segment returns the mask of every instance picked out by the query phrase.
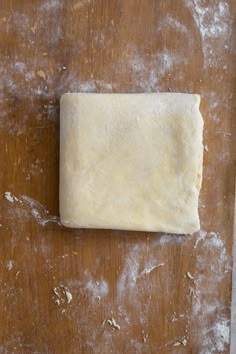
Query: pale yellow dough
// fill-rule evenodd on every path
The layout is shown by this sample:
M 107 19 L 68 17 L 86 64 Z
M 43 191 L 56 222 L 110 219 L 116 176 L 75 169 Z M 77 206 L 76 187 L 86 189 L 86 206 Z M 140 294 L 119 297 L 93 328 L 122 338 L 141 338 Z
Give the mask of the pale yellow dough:
M 200 228 L 198 212 L 198 200 L 202 177 L 203 144 L 202 146 L 203 120 L 199 110 L 200 96 L 195 94 L 170 93 L 148 94 L 82 94 L 64 94 L 61 98 L 60 125 L 60 214 L 62 224 L 69 227 L 121 229 L 126 230 L 158 231 L 182 234 L 193 233 Z

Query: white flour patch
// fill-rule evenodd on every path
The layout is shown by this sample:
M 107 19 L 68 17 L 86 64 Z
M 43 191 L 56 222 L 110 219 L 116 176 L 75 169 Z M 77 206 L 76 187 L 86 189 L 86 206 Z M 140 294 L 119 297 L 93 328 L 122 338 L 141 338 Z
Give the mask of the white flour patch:
M 45 0 L 41 6 L 40 5 L 40 10 L 43 11 L 55 11 L 61 8 L 63 4 L 64 1 L 62 0 L 46 0 L 46 2 Z
M 162 91 L 163 79 L 172 74 L 179 68 L 179 76 L 183 70 L 184 65 L 189 61 L 179 53 L 174 52 L 167 49 L 161 52 L 151 55 L 147 57 L 140 54 L 136 48 L 133 48 L 129 56 L 128 61 L 129 72 L 130 72 L 132 76 L 135 83 L 135 90 L 140 89 L 144 92 Z
M 212 329 L 213 333 L 213 341 L 215 350 L 219 352 L 223 352 L 225 349 L 226 345 L 230 344 L 229 343 L 229 334 L 230 330 L 229 325 L 229 321 L 224 319 L 220 319 L 219 321 L 215 323 Z
M 12 260 L 8 260 L 6 264 L 6 269 L 9 270 L 9 271 L 13 269 L 14 265 L 14 261 Z
M 25 75 L 25 79 L 26 83 L 27 81 L 31 81 L 31 80 L 35 79 L 35 73 L 31 71 L 30 71 L 26 73 Z
M 217 56 L 218 40 L 222 41 L 222 45 L 229 45 L 229 36 L 230 38 L 232 20 L 229 9 L 229 4 L 223 1 L 219 2 L 218 1 L 212 2 L 210 6 L 208 6 L 208 3 L 201 0 L 185 0 L 185 4 L 191 11 L 195 22 L 198 28 L 200 34 L 204 59 L 204 67 L 224 65 L 221 60 L 221 56 Z
M 23 62 L 15 62 L 13 66 L 13 70 L 16 70 L 17 72 L 24 73 L 26 70 L 26 64 Z
M 19 199 L 10 192 L 8 191 L 4 193 L 4 196 L 7 201 L 11 203 L 13 203 L 17 201 L 19 201 L 17 200 Z
M 193 289 L 196 296 L 191 297 L 192 309 L 191 321 L 195 321 L 199 330 L 199 338 L 204 338 L 202 344 L 201 353 L 210 352 L 221 352 L 226 350 L 226 346 L 229 341 L 229 324 L 227 320 L 225 320 L 225 312 L 226 310 L 223 303 L 219 299 L 218 292 L 221 285 L 227 275 L 231 270 L 231 258 L 227 255 L 225 245 L 219 233 L 215 232 L 210 232 L 200 231 L 196 238 L 195 246 L 194 247 L 200 250 L 199 255 L 196 251 L 197 256 L 196 269 L 196 275 L 194 278 L 194 285 Z M 212 328 L 211 323 L 212 319 L 214 319 L 215 323 Z
M 159 246 L 167 247 L 171 245 L 183 245 L 191 240 L 191 236 L 180 236 L 168 234 L 164 234 L 151 242 L 150 246 L 150 250 L 153 250 L 149 254 L 147 258 L 144 255 L 146 249 L 146 245 L 145 243 L 138 245 L 133 246 L 128 253 L 127 257 L 126 257 L 123 269 L 117 283 L 117 293 L 118 299 L 122 299 L 125 295 L 125 291 L 129 288 L 134 290 L 138 279 L 143 276 L 149 274 L 155 270 L 160 271 L 163 268 L 165 268 L 166 263 L 164 260 L 156 259 L 155 253 L 155 249 L 161 247 Z M 160 268 L 159 270 L 156 269 Z
M 159 254 L 160 247 L 163 248 L 163 254 L 172 247 L 178 248 L 182 250 L 191 248 L 194 249 L 194 260 L 195 264 L 194 273 L 188 268 L 183 274 L 183 294 L 192 307 L 192 311 L 185 316 L 189 329 L 195 322 L 199 332 L 197 339 L 199 340 L 199 347 L 202 353 L 212 353 L 218 350 L 225 351 L 228 343 L 228 335 L 229 325 L 226 317 L 227 309 L 224 302 L 219 299 L 219 289 L 228 278 L 231 270 L 231 260 L 226 251 L 225 244 L 221 236 L 218 232 L 209 232 L 202 230 L 192 236 L 181 236 L 166 234 L 153 238 L 148 245 L 148 253 L 147 250 L 147 243 L 137 244 L 129 247 L 117 283 L 117 303 L 119 310 L 119 317 L 127 331 L 129 326 L 135 318 L 133 314 L 139 312 L 139 326 L 148 325 L 147 318 L 154 305 L 156 312 L 162 298 L 169 296 L 171 302 L 171 295 L 162 291 L 163 274 L 165 274 L 165 283 L 167 287 L 172 287 L 173 291 L 180 286 L 176 278 L 173 274 L 173 270 L 164 259 L 157 259 L 157 254 Z M 182 317 L 185 312 L 185 308 L 179 310 Z M 154 302 L 153 296 L 157 292 L 158 296 Z M 192 279 L 186 278 L 186 273 L 190 275 Z M 148 278 L 155 277 L 155 283 Z M 145 306 L 143 306 L 143 296 L 145 296 Z M 178 321 L 183 318 L 179 316 Z
M 113 88 L 117 86 L 114 84 L 109 83 L 101 80 L 95 80 L 95 84 L 97 87 L 99 92 L 106 93 L 111 93 L 113 92 Z
M 73 74 L 74 73 L 70 72 L 66 79 L 66 86 L 68 91 L 66 92 L 96 92 L 96 85 L 94 80 L 82 81 L 78 80 Z
M 207 348 L 202 350 L 201 350 L 199 354 L 212 353 L 221 353 L 225 352 L 226 348 L 229 344 L 230 327 L 228 326 L 230 325 L 229 321 L 223 318 L 215 322 L 213 326 L 204 333 L 204 335 L 202 343 L 204 348 Z
M 24 195 L 18 198 L 10 192 L 5 192 L 5 197 L 9 202 L 13 204 L 11 209 L 9 209 L 8 214 L 11 218 L 19 219 L 21 221 L 25 221 L 31 217 L 39 224 L 43 226 L 47 225 L 49 223 L 55 223 L 61 225 L 59 217 L 50 215 L 48 211 L 42 204 L 30 197 Z
M 55 87 L 55 92 L 53 93 L 54 95 L 59 96 L 64 93 L 67 92 L 83 92 L 87 93 L 92 92 L 92 93 L 99 92 L 112 92 L 115 85 L 112 84 L 103 80 L 92 79 L 84 81 L 80 80 L 77 76 L 73 71 L 69 71 L 66 76 L 62 82 L 58 87 Z
M 212 121 L 217 124 L 220 122 L 220 116 L 218 112 L 219 109 L 223 109 L 221 108 L 224 107 L 223 97 L 218 95 L 216 92 L 212 91 L 210 92 L 205 92 L 203 95 L 203 96 L 207 103 L 207 109 L 206 113 L 209 118 L 211 118 Z
M 195 249 L 198 245 L 198 243 L 206 238 L 207 232 L 203 230 L 200 230 L 196 239 L 194 247 Z
M 6 62 L 0 62 L 1 66 L 0 71 L 1 76 L 0 89 L 0 99 L 4 101 L 5 95 L 17 96 L 20 99 L 27 99 L 30 97 L 42 97 L 48 100 L 51 100 L 58 98 L 65 92 L 113 92 L 113 88 L 117 85 L 105 81 L 92 79 L 85 81 L 80 80 L 76 74 L 71 70 L 67 72 L 57 85 L 53 85 L 54 77 L 54 72 L 48 70 L 47 62 L 36 65 L 35 70 L 31 70 L 29 69 L 35 66 L 35 62 L 29 59 L 27 63 L 21 62 L 17 62 L 13 64 Z M 8 117 L 3 110 L 0 113 L 0 127 L 7 129 L 9 133 L 14 134 L 14 130 L 8 119 Z M 45 111 L 47 110 L 48 116 L 47 114 L 49 120 L 51 116 L 55 116 L 55 103 L 51 103 L 49 101 L 45 107 L 41 107 L 45 117 Z M 21 122 L 23 127 L 27 120 L 21 118 Z M 21 75 L 21 79 L 19 80 L 19 75 Z M 38 75 L 39 72 L 41 76 Z
M 168 15 L 164 17 L 158 25 L 158 29 L 160 32 L 160 30 L 169 28 L 174 29 L 172 30 L 182 33 L 187 34 L 189 33 L 188 30 L 187 26 L 179 21 L 178 19 L 174 17 L 169 14 Z
M 43 226 L 47 225 L 49 223 L 55 223 L 61 226 L 59 217 L 50 215 L 49 214 L 48 210 L 40 203 L 32 198 L 28 196 L 23 195 L 22 197 L 21 195 L 21 199 L 24 205 L 29 207 L 31 212 L 31 214 L 38 224 L 42 225 Z
M 160 263 L 156 265 L 150 265 L 150 261 L 149 263 L 148 261 L 149 265 L 144 268 L 144 269 L 137 278 L 138 278 L 145 275 L 150 274 L 153 270 L 157 268 L 162 267 L 166 264 L 164 263 Z
M 230 161 L 231 156 L 230 151 L 222 151 L 217 157 L 218 160 L 221 164 L 224 163 L 228 164 Z
M 89 294 L 99 300 L 102 298 L 107 296 L 109 292 L 109 288 L 108 283 L 104 280 L 98 280 L 96 281 L 91 279 L 85 283 L 84 287 L 88 292 Z
M 127 257 L 126 258 L 125 263 L 117 284 L 117 296 L 119 301 L 122 302 L 123 298 L 127 296 L 127 292 L 131 293 L 133 289 L 135 289 L 140 267 L 140 263 L 141 259 L 140 259 L 145 247 L 145 245 L 135 245 L 130 251 Z
M 123 267 L 119 275 L 116 286 L 116 300 L 119 311 L 119 318 L 122 319 L 122 327 L 129 331 L 130 325 L 135 321 L 137 326 L 143 326 L 148 324 L 146 322 L 152 310 L 152 306 L 155 306 L 156 311 L 159 307 L 163 293 L 159 291 L 160 287 L 160 275 L 165 267 L 165 260 L 157 258 L 156 254 L 157 250 L 160 246 L 159 242 L 152 241 L 147 252 L 147 245 L 145 242 L 133 245 L 128 248 Z M 150 277 L 155 277 L 155 282 L 150 281 Z M 136 317 L 137 311 L 139 314 L 138 324 Z M 145 305 L 143 305 L 143 296 L 145 299 Z M 159 301 L 156 298 L 158 293 Z
M 206 104 L 206 117 L 208 117 L 215 126 L 214 134 L 216 134 L 215 139 L 217 139 L 219 143 L 217 149 L 215 161 L 224 165 L 221 167 L 227 168 L 230 163 L 231 150 L 230 142 L 232 134 L 230 131 L 230 127 L 224 128 L 225 120 L 219 117 L 224 117 L 224 113 L 222 116 L 222 112 L 225 112 L 225 114 L 229 114 L 228 110 L 230 106 L 229 103 L 229 99 L 227 92 L 222 92 L 218 93 L 215 91 L 207 91 L 202 94 L 203 100 Z M 214 168 L 208 164 L 206 165 L 203 171 L 204 175 L 204 178 L 211 179 L 211 181 L 214 177 Z M 214 183 L 215 188 L 219 188 L 219 184 L 223 182 L 220 179 Z M 209 147 L 209 151 L 213 151 L 211 147 L 207 146 L 206 151 Z M 206 130 L 203 134 L 207 137 L 208 134 Z
M 145 325 L 152 302 L 151 295 L 152 292 L 148 284 L 148 280 L 149 276 L 141 273 L 145 268 L 144 256 L 146 248 L 145 243 L 140 243 L 132 246 L 128 248 L 127 254 L 124 260 L 124 265 L 117 280 L 116 289 L 116 300 L 118 308 L 118 316 L 120 321 L 122 321 L 122 327 L 126 332 L 128 337 L 132 336 L 132 332 L 131 330 L 133 321 L 135 321 L 136 326 L 141 326 Z M 153 289 L 158 287 L 158 281 L 157 284 L 150 283 Z M 143 306 L 143 296 L 145 296 L 145 306 Z M 156 303 L 154 308 L 158 308 L 158 303 Z M 138 323 L 136 316 L 139 312 Z
M 158 74 L 160 77 L 164 77 L 166 74 L 170 74 L 172 70 L 175 70 L 177 66 L 180 66 L 180 64 L 184 64 L 185 63 L 185 59 L 178 55 L 173 53 L 173 52 L 166 50 L 165 51 L 161 53 L 156 56 L 157 63 L 156 63 L 159 68 L 158 70 Z
M 61 17 L 64 1 L 65 0 L 46 0 L 38 9 L 36 6 L 37 16 L 34 23 L 31 21 L 30 31 L 34 40 L 34 34 L 40 34 L 42 35 L 44 31 L 50 30 L 50 36 L 44 36 L 47 45 L 49 45 L 52 49 L 56 49 L 60 42 L 64 38 L 64 34 L 62 26 L 62 15 Z M 41 62 L 46 61 L 41 58 L 38 62 L 38 66 L 40 67 Z
M 9 32 L 15 29 L 18 34 L 22 37 L 25 37 L 27 33 L 27 31 L 29 27 L 30 22 L 29 17 L 25 14 L 19 11 L 17 11 L 15 10 L 9 17 L 7 25 L 7 32 Z
M 162 245 L 160 246 L 164 246 L 170 244 L 179 244 L 184 243 L 189 240 L 189 236 L 180 236 L 168 234 L 165 234 L 161 236 L 160 239 L 157 240 L 156 243 Z
M 63 85 L 63 79 L 60 86 L 61 91 L 58 90 L 58 85 L 55 85 L 55 80 L 58 76 L 58 67 L 53 68 L 50 61 L 47 57 L 43 57 L 43 52 L 32 57 L 32 56 L 23 59 L 20 55 L 15 57 L 15 62 L 10 61 L 8 57 L 3 55 L 0 61 L 0 72 L 1 76 L 0 89 L 0 99 L 2 107 L 0 114 L 0 128 L 5 130 L 8 134 L 17 135 L 28 133 L 27 124 L 29 118 L 27 106 L 24 105 L 23 109 L 26 113 L 22 113 L 21 116 L 15 114 L 15 100 L 13 104 L 9 99 L 17 99 L 18 105 L 22 104 L 22 100 L 28 100 L 39 96 L 48 99 L 57 97 L 67 91 L 67 87 Z M 46 55 L 48 47 L 53 56 L 54 52 L 58 50 L 58 46 L 63 37 L 62 20 L 61 12 L 64 1 L 51 0 L 42 2 L 40 7 L 34 5 L 35 15 L 29 17 L 27 13 L 23 9 L 11 11 L 7 19 L 3 24 L 2 32 L 18 33 L 19 37 L 19 46 L 28 50 L 35 51 L 38 38 L 43 38 Z M 36 76 L 39 69 L 48 74 L 45 80 Z M 45 36 L 44 32 L 50 30 L 50 36 Z M 48 112 L 49 119 L 55 112 Z M 8 105 L 5 97 L 8 97 Z M 43 106 L 40 110 L 44 111 Z
M 80 279 L 70 279 L 66 281 L 66 283 L 73 291 L 73 293 L 79 292 L 78 296 L 85 296 L 88 300 L 90 305 L 94 306 L 96 303 L 99 307 L 99 301 L 107 297 L 109 293 L 109 285 L 107 281 L 103 278 L 99 277 L 99 278 L 92 276 L 90 272 L 86 270 L 83 275 Z

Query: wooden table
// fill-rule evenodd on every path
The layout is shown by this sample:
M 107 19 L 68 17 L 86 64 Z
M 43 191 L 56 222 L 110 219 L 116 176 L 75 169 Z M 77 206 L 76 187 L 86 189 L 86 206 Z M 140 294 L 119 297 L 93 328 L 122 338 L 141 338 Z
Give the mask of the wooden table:
M 235 60 L 233 44 L 233 14 L 235 1 L 197 0 L 2 0 L 0 12 L 0 98 L 1 102 L 0 119 L 0 237 L 1 241 L 0 274 L 0 353 L 54 353 L 58 354 L 87 353 L 229 353 L 233 224 L 235 159 Z M 59 97 L 66 92 L 160 92 L 199 92 L 202 97 L 201 111 L 204 117 L 204 175 L 199 207 L 202 231 L 191 236 L 179 236 L 149 233 L 103 230 L 73 230 L 60 226 L 58 215 L 59 117 Z

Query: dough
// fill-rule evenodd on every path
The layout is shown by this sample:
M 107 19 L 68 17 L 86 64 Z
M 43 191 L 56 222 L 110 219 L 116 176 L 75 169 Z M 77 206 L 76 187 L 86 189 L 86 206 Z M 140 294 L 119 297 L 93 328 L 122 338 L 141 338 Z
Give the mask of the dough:
M 202 177 L 203 147 L 202 143 L 203 121 L 199 110 L 200 96 L 195 94 L 169 93 L 151 94 L 104 94 L 80 93 L 78 94 L 65 94 L 61 97 L 60 128 L 60 214 L 62 224 L 69 227 L 100 228 L 131 230 L 156 231 L 185 234 L 195 232 L 200 228 L 198 212 L 198 200 Z

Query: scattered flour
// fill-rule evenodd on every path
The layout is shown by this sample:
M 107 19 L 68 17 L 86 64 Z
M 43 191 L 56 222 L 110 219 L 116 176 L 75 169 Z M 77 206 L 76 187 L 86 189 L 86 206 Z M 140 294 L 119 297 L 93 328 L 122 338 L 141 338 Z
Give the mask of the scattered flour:
M 123 302 L 123 300 L 127 295 L 127 291 L 132 293 L 132 289 L 136 287 L 136 281 L 138 277 L 140 265 L 140 259 L 144 250 L 145 246 L 146 245 L 135 245 L 130 251 L 127 257 L 126 256 L 124 267 L 122 271 L 118 280 L 117 287 L 117 296 L 120 302 Z
M 124 265 L 119 274 L 115 295 L 124 326 L 131 327 L 132 320 L 136 318 L 133 314 L 140 313 L 140 327 L 147 324 L 148 313 L 153 310 L 153 299 L 148 298 L 143 308 L 143 288 L 147 294 L 150 285 L 160 291 L 158 296 L 162 296 L 161 287 L 157 279 L 162 270 L 155 271 L 157 284 L 149 284 L 147 275 L 163 264 L 162 260 L 156 259 L 156 250 L 160 248 L 193 246 L 196 257 L 197 267 L 194 276 L 194 285 L 193 290 L 196 296 L 191 296 L 192 314 L 188 324 L 197 323 L 200 330 L 198 342 L 202 345 L 201 354 L 224 351 L 229 341 L 229 324 L 225 314 L 226 310 L 224 304 L 218 300 L 218 288 L 225 278 L 230 268 L 230 260 L 226 252 L 224 243 L 219 233 L 201 230 L 197 235 L 195 240 L 187 236 L 175 236 L 166 234 L 156 238 L 150 243 L 150 253 L 146 255 L 146 243 L 137 244 L 129 247 L 124 261 Z M 13 65 L 6 56 L 1 59 L 0 72 L 1 76 L 0 89 L 0 101 L 3 102 L 6 95 L 15 96 L 23 100 L 30 98 L 50 100 L 57 98 L 66 91 L 95 92 L 109 92 L 118 91 L 121 86 L 117 83 L 112 83 L 92 78 L 84 81 L 70 68 L 64 72 L 61 80 L 49 67 L 50 62 L 45 55 L 44 60 L 40 57 L 36 63 L 34 59 L 28 58 L 24 61 L 19 57 Z M 205 68 L 222 65 L 222 58 L 217 55 L 218 41 L 225 41 L 225 51 L 229 51 L 229 35 L 231 31 L 231 18 L 229 6 L 225 1 L 215 1 L 211 7 L 207 7 L 207 2 L 199 0 L 185 0 L 185 4 L 190 9 L 201 38 Z M 138 91 L 150 92 L 164 90 L 162 80 L 177 72 L 181 78 L 183 66 L 189 64 L 187 59 L 183 57 L 181 50 L 176 52 L 166 49 L 161 52 L 152 54 L 148 58 L 134 47 L 130 51 L 126 64 L 132 76 L 132 86 L 129 91 Z M 10 14 L 5 26 L 6 32 L 16 32 L 22 40 L 20 45 L 27 45 L 30 51 L 35 45 L 35 34 L 44 32 L 47 27 L 52 29 L 50 38 L 45 40 L 45 48 L 52 48 L 58 45 L 63 38 L 63 22 L 59 14 L 66 2 L 62 0 L 41 1 L 40 7 L 34 7 L 38 14 L 34 21 L 22 11 L 15 11 Z M 45 207 L 35 200 L 27 196 L 17 198 L 10 192 L 5 192 L 5 198 L 14 205 L 9 206 L 15 219 L 24 212 L 25 217 L 33 218 L 38 224 L 44 226 L 51 222 L 60 224 L 58 217 L 49 215 Z M 78 281 L 74 284 L 73 295 L 76 287 L 83 288 L 93 304 L 93 299 L 105 298 L 109 292 L 109 285 L 103 278 L 96 280 L 87 274 L 84 281 Z M 0 113 L 0 128 L 8 130 L 9 134 L 16 135 L 26 132 L 27 116 L 21 117 L 20 127 L 12 126 L 3 110 Z M 213 122 L 219 123 L 218 109 L 224 104 L 215 91 L 209 97 L 203 92 L 204 97 L 209 104 L 209 109 Z M 163 20 L 163 24 L 176 31 L 183 34 L 185 39 L 188 34 L 188 28 L 179 19 L 168 14 Z M 45 109 L 48 118 L 56 116 L 55 103 L 49 103 Z M 104 332 L 107 352 L 112 346 L 113 337 L 109 332 Z M 143 343 L 136 342 L 132 339 L 130 343 L 132 350 L 137 346 L 137 351 L 143 352 Z M 174 289 L 175 283 L 167 264 L 164 269 Z M 93 331 L 90 344 L 92 350 L 99 332 Z M 74 9 L 78 9 L 90 1 L 83 0 L 75 2 Z M 104 45 L 104 36 L 98 36 L 97 41 Z M 45 77 L 38 77 L 37 70 L 41 70 L 45 73 Z M 63 294 L 68 303 L 72 301 L 72 296 Z M 10 260 L 5 266 L 10 270 L 13 265 Z M 132 333 L 127 330 L 128 334 L 132 337 Z M 59 62 L 58 68 L 64 64 Z M 121 65 L 124 71 L 124 65 L 122 61 Z M 216 295 L 212 301 L 212 294 Z M 128 301 L 129 308 L 125 307 Z
M 186 284 L 186 299 L 191 303 L 192 311 L 185 316 L 188 323 L 189 329 L 195 322 L 199 332 L 198 336 L 199 346 L 201 353 L 212 353 L 216 351 L 225 351 L 229 341 L 228 335 L 229 331 L 229 324 L 226 318 L 227 310 L 224 303 L 219 300 L 219 287 L 223 284 L 231 269 L 231 259 L 227 254 L 224 242 L 219 233 L 202 230 L 196 234 L 195 239 L 191 236 L 176 236 L 165 234 L 153 239 L 150 243 L 149 248 L 149 254 L 145 253 L 147 244 L 143 243 L 134 245 L 129 248 L 124 261 L 124 266 L 120 273 L 117 284 L 117 301 L 119 308 L 119 316 L 125 324 L 130 323 L 134 320 L 132 311 L 140 313 L 140 324 L 145 323 L 146 314 L 152 309 L 154 299 L 148 298 L 146 301 L 146 305 L 143 309 L 142 300 L 142 292 L 145 287 L 147 295 L 149 284 L 148 277 L 144 277 L 154 270 L 156 266 L 164 264 L 164 262 L 159 263 L 155 257 L 156 250 L 162 247 L 164 252 L 171 247 L 181 247 L 181 249 L 192 247 L 196 258 L 196 266 L 193 275 L 186 269 L 185 278 L 187 273 L 188 281 Z M 168 265 L 166 263 L 165 272 L 165 281 L 168 281 L 167 287 L 172 286 L 173 291 L 179 285 L 169 272 Z M 163 294 L 160 290 L 159 278 L 164 275 L 160 271 L 156 272 L 156 280 L 155 284 L 157 288 L 159 302 Z M 168 344 L 173 347 L 173 341 Z M 178 309 L 184 313 L 185 309 Z M 152 283 L 152 295 L 154 285 Z M 178 316 L 177 320 L 183 317 Z M 182 345 L 187 345 L 186 341 Z
M 95 281 L 91 279 L 84 284 L 84 287 L 88 292 L 91 296 L 99 300 L 102 298 L 107 296 L 109 292 L 109 288 L 108 283 L 104 280 Z
M 225 96 L 220 95 L 213 91 L 209 91 L 211 92 L 204 92 L 202 96 L 204 97 L 204 99 L 208 104 L 206 108 L 207 109 L 206 113 L 209 118 L 216 124 L 218 124 L 220 123 L 220 119 L 219 110 L 223 108 L 223 107 L 226 108 L 225 106 L 225 102 L 223 101 L 224 97 Z
M 11 203 L 15 203 L 13 202 L 18 201 L 18 198 L 14 196 L 11 192 L 8 191 L 4 193 L 5 199 L 9 201 Z
M 151 273 L 153 270 L 159 267 L 161 267 L 165 265 L 165 263 L 159 263 L 161 264 L 153 265 L 149 265 L 148 267 L 144 268 L 144 270 L 136 277 L 138 278 Z
M 140 54 L 136 48 L 132 48 L 128 60 L 128 65 L 130 73 L 133 77 L 133 81 L 136 83 L 135 88 L 137 91 L 137 87 L 143 91 L 141 92 L 157 92 L 162 90 L 162 86 L 163 84 L 162 80 L 168 76 L 173 74 L 178 68 L 180 76 L 184 66 L 189 61 L 178 52 L 174 52 L 166 49 L 150 56 L 148 58 Z
M 227 274 L 231 268 L 231 258 L 227 255 L 224 243 L 219 233 L 200 231 L 195 243 L 195 247 L 199 248 L 201 251 L 197 257 L 196 272 L 198 274 L 194 279 L 195 289 L 194 289 L 196 296 L 192 297 L 192 316 L 191 320 L 194 321 L 199 329 L 199 339 L 203 337 L 201 353 L 204 353 L 208 351 L 212 353 L 216 351 L 219 352 L 224 352 L 229 342 L 229 321 L 225 320 L 225 309 L 223 304 L 218 299 L 218 289 Z M 210 324 L 212 320 L 216 321 L 212 328 Z M 202 273 L 204 270 L 204 276 Z
M 13 210 L 13 214 L 11 211 L 9 215 L 13 215 L 16 219 L 18 216 L 21 220 L 24 215 L 24 220 L 26 220 L 30 215 L 35 219 L 37 223 L 43 226 L 47 225 L 49 223 L 55 223 L 59 225 L 61 225 L 59 217 L 50 215 L 46 208 L 44 206 L 34 199 L 28 196 L 23 195 L 19 197 L 17 197 L 10 192 L 5 192 L 4 196 L 9 202 L 13 204 L 14 202 Z
M 168 14 L 163 18 L 164 19 L 160 21 L 158 25 L 158 29 L 159 31 L 163 29 L 171 28 L 172 30 L 180 32 L 180 33 L 189 34 L 187 26 L 179 21 L 178 19 L 174 17 L 169 14 Z
M 159 245 L 164 246 L 170 244 L 181 244 L 183 243 L 191 237 L 189 236 L 180 236 L 168 234 L 165 234 L 161 236 L 159 240 L 157 240 L 157 244 L 161 244 Z
M 6 94 L 17 95 L 18 98 L 23 100 L 32 97 L 36 98 L 38 97 L 47 99 L 49 101 L 46 106 L 47 110 L 46 112 L 45 107 L 41 107 L 44 117 L 48 117 L 48 120 L 55 117 L 55 111 L 57 114 L 57 108 L 55 108 L 55 98 L 59 98 L 64 92 L 95 92 L 112 93 L 117 84 L 112 84 L 103 80 L 91 79 L 84 81 L 80 80 L 77 74 L 70 70 L 63 79 L 56 85 L 53 84 L 57 76 L 57 72 L 50 72 L 48 66 L 48 62 L 43 62 L 34 70 L 31 68 L 35 66 L 34 59 L 29 58 L 26 66 L 26 62 L 16 62 L 14 65 L 9 62 L 0 62 L 2 68 L 0 68 L 1 79 L 0 86 L 0 101 L 3 101 Z M 0 111 L 0 128 L 7 130 L 11 135 L 19 134 L 17 129 L 14 130 L 4 113 L 4 111 Z M 21 119 L 21 124 L 23 125 L 27 123 L 28 119 Z M 22 75 L 20 81 L 18 75 Z M 21 134 L 25 132 L 23 129 Z
M 65 0 L 46 0 L 46 2 L 45 0 L 41 6 L 40 5 L 40 10 L 43 11 L 55 11 L 61 9 L 63 5 L 64 1 Z
M 204 332 L 204 335 L 202 343 L 203 343 L 203 347 L 207 349 L 205 349 L 201 350 L 199 354 L 224 353 L 226 349 L 226 348 L 229 344 L 229 338 L 230 332 L 229 321 L 223 318 L 220 318 L 219 320 L 215 322 L 211 328 Z
M 31 214 L 38 224 L 42 225 L 43 226 L 47 225 L 49 223 L 55 223 L 59 225 L 61 225 L 60 222 L 60 220 L 58 216 L 54 216 L 50 215 L 49 214 L 46 208 L 41 204 L 39 202 L 28 196 L 23 195 L 22 197 L 21 195 L 21 199 L 24 205 L 29 207 L 31 212 Z
M 215 323 L 212 329 L 213 332 L 214 344 L 215 349 L 212 349 L 222 353 L 225 349 L 225 346 L 229 344 L 229 321 L 224 319 L 220 319 L 219 321 Z
M 9 271 L 13 269 L 12 268 L 14 267 L 14 261 L 12 260 L 8 260 L 6 264 L 6 267 Z
M 231 30 L 232 19 L 230 14 L 229 5 L 227 2 L 222 1 L 218 2 L 219 1 L 212 2 L 209 7 L 207 2 L 200 0 L 185 0 L 186 6 L 190 9 L 194 19 L 195 23 L 197 26 L 201 37 L 202 47 L 204 59 L 204 64 L 205 68 L 213 66 L 218 66 L 223 63 L 221 61 L 222 58 L 217 55 L 217 45 L 219 40 L 223 43 L 228 47 Z
M 195 244 L 194 247 L 195 248 L 197 247 L 199 242 L 205 239 L 207 235 L 207 232 L 203 230 L 200 230 L 196 238 Z
M 23 73 L 25 72 L 27 68 L 26 69 L 26 64 L 24 62 L 20 62 L 18 61 L 16 62 L 15 62 L 13 66 L 14 66 L 14 69 L 18 72 Z
M 29 17 L 24 13 L 16 10 L 12 12 L 12 13 L 9 17 L 7 23 L 7 28 L 6 26 L 7 32 L 10 32 L 14 27 L 16 30 L 16 32 L 20 34 L 20 36 L 24 37 L 29 27 L 30 21 Z

